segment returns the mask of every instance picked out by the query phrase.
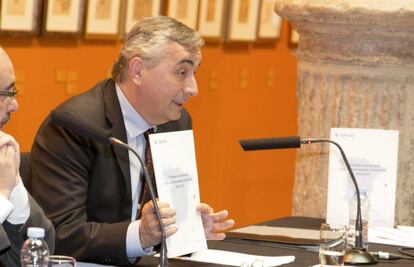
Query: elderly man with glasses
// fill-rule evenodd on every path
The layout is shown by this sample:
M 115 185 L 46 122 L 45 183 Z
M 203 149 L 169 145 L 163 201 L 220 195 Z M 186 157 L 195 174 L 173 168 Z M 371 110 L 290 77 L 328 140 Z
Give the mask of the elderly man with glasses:
M 27 192 L 22 182 L 19 172 L 20 159 L 19 146 L 13 137 L 3 132 L 3 127 L 10 119 L 10 113 L 18 111 L 18 104 L 15 97 L 18 92 L 15 86 L 15 78 L 13 66 L 6 52 L 0 46 L 0 224 L 0 266 L 20 266 L 19 251 L 24 239 L 27 227 L 32 226 L 43 227 L 46 231 L 46 240 L 52 252 L 54 248 L 54 229 L 50 221 L 47 219 L 42 210 Z

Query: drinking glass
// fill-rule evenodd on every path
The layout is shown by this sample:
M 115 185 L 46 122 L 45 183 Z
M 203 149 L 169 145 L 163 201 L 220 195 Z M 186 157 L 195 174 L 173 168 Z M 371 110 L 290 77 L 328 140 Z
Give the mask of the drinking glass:
M 49 256 L 49 267 L 76 267 L 76 262 L 75 258 L 67 256 L 57 255 L 53 255 Z
M 346 226 L 335 227 L 325 223 L 322 223 L 320 231 L 320 238 L 321 242 L 319 250 L 319 259 L 321 265 L 327 265 L 344 266 L 344 258 L 346 247 L 346 234 L 347 230 Z

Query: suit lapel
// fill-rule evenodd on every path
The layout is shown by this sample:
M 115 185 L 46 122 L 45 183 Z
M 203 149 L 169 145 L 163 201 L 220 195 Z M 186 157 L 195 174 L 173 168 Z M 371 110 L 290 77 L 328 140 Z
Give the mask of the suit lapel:
M 8 236 L 6 232 L 3 227 L 3 225 L 0 225 L 0 251 L 2 251 L 11 246 Z
M 127 143 L 127 139 L 125 127 L 123 118 L 122 113 L 119 102 L 116 92 L 115 83 L 113 80 L 109 80 L 105 85 L 103 89 L 104 100 L 105 104 L 105 114 L 112 126 L 110 130 L 111 134 L 116 138 L 126 143 Z M 118 146 L 112 146 L 118 163 L 123 174 L 125 184 L 127 191 L 127 197 L 132 203 L 131 194 L 131 187 L 129 157 L 128 150 L 125 149 Z

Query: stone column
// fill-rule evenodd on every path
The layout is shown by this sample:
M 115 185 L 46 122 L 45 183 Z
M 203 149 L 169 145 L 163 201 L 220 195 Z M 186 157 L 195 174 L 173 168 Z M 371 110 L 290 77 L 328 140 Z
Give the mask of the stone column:
M 396 212 L 396 224 L 413 224 L 414 220 L 414 1 L 399 0 L 276 0 L 275 11 L 290 22 L 300 35 L 300 39 L 296 53 L 298 66 L 298 77 L 297 86 L 299 135 L 306 137 L 329 137 L 330 128 L 337 127 L 378 128 L 399 130 L 399 149 Z M 293 214 L 298 215 L 326 217 L 326 209 L 328 162 L 328 145 L 305 146 L 298 152 L 294 187 Z

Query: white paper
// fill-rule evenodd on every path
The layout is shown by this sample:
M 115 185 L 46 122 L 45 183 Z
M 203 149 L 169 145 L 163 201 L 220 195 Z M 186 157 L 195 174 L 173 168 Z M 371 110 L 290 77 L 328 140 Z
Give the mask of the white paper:
M 249 263 L 249 267 L 255 261 L 263 261 L 263 267 L 279 266 L 285 264 L 293 262 L 296 258 L 293 256 L 264 256 L 248 254 L 217 250 L 208 249 L 200 252 L 194 253 L 189 257 L 179 257 L 179 259 L 193 261 L 209 263 L 220 264 L 234 266 L 240 266 L 245 262 Z
M 168 203 L 176 209 L 176 224 L 178 231 L 167 239 L 167 249 L 169 258 L 207 249 L 207 244 L 200 213 L 197 210 L 197 206 L 200 202 L 198 177 L 197 172 L 193 133 L 192 129 L 185 131 L 181 131 L 153 134 L 149 136 L 150 143 L 159 200 Z
M 397 228 L 385 227 L 371 227 L 369 230 L 369 242 L 389 245 L 409 247 L 414 247 L 414 228 L 407 226 L 397 226 Z
M 358 183 L 359 188 L 365 188 L 370 202 L 369 223 L 369 228 L 377 226 L 393 227 L 394 223 L 395 205 L 395 195 L 397 178 L 398 142 L 398 131 L 392 130 L 364 129 L 348 128 L 331 128 L 331 139 L 341 145 L 347 157 Z M 331 145 L 329 159 L 327 222 L 332 224 L 341 225 L 348 225 L 349 217 L 349 203 L 355 192 L 355 188 L 338 149 L 335 145 Z

